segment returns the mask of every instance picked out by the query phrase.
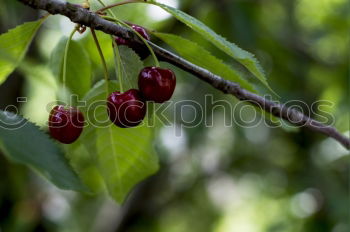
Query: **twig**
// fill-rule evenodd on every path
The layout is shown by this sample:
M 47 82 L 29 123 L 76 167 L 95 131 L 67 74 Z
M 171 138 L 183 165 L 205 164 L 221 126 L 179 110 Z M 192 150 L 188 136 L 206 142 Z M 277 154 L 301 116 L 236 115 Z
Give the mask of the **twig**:
M 254 105 L 259 107 L 275 116 L 283 119 L 294 125 L 303 126 L 312 130 L 333 138 L 343 145 L 345 148 L 350 149 L 350 139 L 343 135 L 333 127 L 321 123 L 296 110 L 281 104 L 272 101 L 243 89 L 238 84 L 226 80 L 212 73 L 207 70 L 195 65 L 176 55 L 150 42 L 148 42 L 153 49 L 158 58 L 174 65 L 190 73 L 213 86 L 215 88 L 227 94 L 231 94 L 242 101 L 246 101 Z M 33 8 L 45 10 L 52 14 L 60 14 L 69 18 L 73 22 L 90 27 L 97 30 L 129 40 L 142 46 L 142 42 L 135 33 L 128 29 L 103 19 L 98 15 L 85 9 L 77 7 L 69 3 L 59 0 L 17 0 Z

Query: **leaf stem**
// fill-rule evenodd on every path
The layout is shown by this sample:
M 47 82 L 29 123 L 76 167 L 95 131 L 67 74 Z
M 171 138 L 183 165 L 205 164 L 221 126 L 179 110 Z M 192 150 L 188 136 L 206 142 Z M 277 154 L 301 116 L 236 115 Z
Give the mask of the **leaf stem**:
M 96 46 L 103 65 L 104 75 L 105 81 L 108 83 L 109 78 L 107 65 L 102 51 L 97 37 L 94 29 L 92 28 L 91 27 L 91 32 Z

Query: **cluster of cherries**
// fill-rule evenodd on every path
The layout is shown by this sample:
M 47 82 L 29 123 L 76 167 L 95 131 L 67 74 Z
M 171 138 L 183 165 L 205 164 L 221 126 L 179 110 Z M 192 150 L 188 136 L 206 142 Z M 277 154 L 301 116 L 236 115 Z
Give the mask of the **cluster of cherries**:
M 123 128 L 135 127 L 141 123 L 146 114 L 146 101 L 150 101 L 158 103 L 162 103 L 170 99 L 174 91 L 176 83 L 176 78 L 174 73 L 169 69 L 164 69 L 157 67 L 145 67 L 140 72 L 138 78 L 138 85 L 139 89 L 130 89 L 122 93 L 118 91 L 111 93 L 107 100 L 107 112 L 110 120 L 117 126 Z M 77 140 L 82 132 L 84 125 L 84 116 L 76 107 L 66 107 L 62 105 L 58 105 L 51 110 L 48 123 L 51 136 L 62 143 L 69 144 Z M 140 56 L 143 59 L 148 56 L 148 51 L 145 51 L 143 47 L 136 46 L 133 42 L 118 37 L 114 37 L 117 45 L 125 45 L 135 50 Z M 128 24 L 137 32 L 146 39 L 150 39 L 149 35 L 143 27 L 132 24 Z

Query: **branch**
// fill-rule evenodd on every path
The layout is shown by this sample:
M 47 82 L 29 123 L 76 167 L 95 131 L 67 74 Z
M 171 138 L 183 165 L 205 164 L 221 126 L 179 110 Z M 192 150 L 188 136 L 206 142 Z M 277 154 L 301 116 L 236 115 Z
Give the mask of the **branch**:
M 350 149 L 350 139 L 344 136 L 333 127 L 321 123 L 296 110 L 281 104 L 272 101 L 243 89 L 238 84 L 226 80 L 212 73 L 207 70 L 195 65 L 180 57 L 150 42 L 148 43 L 153 49 L 158 58 L 176 66 L 192 74 L 203 81 L 204 81 L 226 94 L 231 94 L 240 100 L 249 102 L 251 104 L 261 108 L 267 112 L 279 118 L 281 118 L 296 126 L 302 126 L 323 134 L 336 140 L 344 146 L 345 148 Z M 97 30 L 129 40 L 140 45 L 144 45 L 142 42 L 132 31 L 118 25 L 103 19 L 98 15 L 85 9 L 77 7 L 75 5 L 59 0 L 17 0 L 33 8 L 45 10 L 52 14 L 59 14 L 68 17 L 72 22 L 87 26 Z

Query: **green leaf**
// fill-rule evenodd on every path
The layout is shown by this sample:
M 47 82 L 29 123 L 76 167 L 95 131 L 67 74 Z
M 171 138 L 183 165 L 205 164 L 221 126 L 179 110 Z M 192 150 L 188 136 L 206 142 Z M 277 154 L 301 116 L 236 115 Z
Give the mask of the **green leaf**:
M 90 109 L 89 104 L 84 107 L 78 107 L 84 114 L 86 122 L 84 129 L 78 140 L 72 144 L 69 145 L 65 145 L 66 155 L 70 163 L 81 179 L 85 185 L 89 187 L 91 193 L 98 193 L 104 191 L 104 181 L 97 167 L 97 159 L 96 136 L 96 128 L 91 123 L 90 117 L 95 117 L 92 112 L 88 113 Z M 85 96 L 82 100 L 86 103 L 88 98 L 91 104 L 96 101 L 98 96 L 105 93 L 105 89 L 103 85 L 104 81 L 99 81 Z M 111 87 L 116 85 L 115 81 L 111 81 Z
M 239 72 L 235 70 L 221 60 L 217 58 L 205 49 L 196 43 L 189 40 L 176 35 L 163 33 L 152 33 L 155 35 L 166 43 L 173 48 L 174 48 L 177 53 L 189 61 L 201 67 L 202 67 L 223 78 L 237 83 L 242 87 L 253 92 L 256 92 L 250 83 L 242 77 Z
M 32 167 L 48 179 L 59 188 L 80 191 L 85 191 L 87 190 L 69 164 L 64 155 L 57 145 L 43 132 L 34 124 L 19 116 L 9 112 L 4 111 L 0 111 L 0 146 L 2 151 L 12 160 Z
M 200 34 L 209 41 L 215 46 L 227 54 L 232 57 L 243 65 L 263 83 L 266 87 L 272 91 L 268 84 L 263 70 L 256 58 L 255 59 L 254 55 L 242 49 L 235 44 L 228 41 L 223 37 L 219 35 L 203 23 L 191 16 L 175 8 L 159 3 L 153 1 L 148 3 L 152 4 L 157 5 L 166 11 L 171 14 L 177 19 L 182 22 L 193 30 Z
M 134 128 L 123 129 L 112 125 L 106 129 L 97 129 L 97 137 L 98 165 L 99 163 L 101 174 L 105 181 L 108 190 L 112 197 L 119 202 L 123 202 L 129 191 L 140 181 L 153 174 L 158 170 L 158 160 L 152 147 L 153 137 L 152 129 L 145 126 Z
M 97 154 L 96 147 L 94 142 L 92 142 L 96 140 L 96 134 L 94 129 L 89 126 L 85 128 L 77 141 L 69 145 L 65 145 L 66 156 L 73 169 L 75 170 L 79 177 L 82 181 L 89 189 L 90 193 L 96 194 L 104 191 L 104 183 L 102 177 L 99 172 L 97 168 L 96 161 Z
M 81 46 L 77 41 L 71 40 L 67 56 L 66 79 L 66 86 L 73 94 L 77 94 L 81 99 L 88 92 L 91 86 L 91 78 L 92 74 L 91 63 L 88 55 L 83 46 Z M 67 37 L 63 37 L 59 42 L 52 53 L 50 61 L 50 66 L 54 74 L 58 81 L 62 83 L 63 77 L 63 62 L 65 53 L 65 49 L 68 39 Z
M 79 42 L 85 49 L 88 54 L 94 70 L 92 71 L 96 72 L 96 70 L 101 72 L 101 76 L 97 78 L 99 79 L 97 80 L 103 79 L 102 70 L 101 60 L 92 35 L 89 32 L 89 34 L 80 40 Z M 99 41 L 102 52 L 103 50 L 104 57 L 108 66 L 108 67 L 114 65 L 112 44 L 111 37 L 111 36 L 105 33 L 99 31 L 95 31 Z
M 36 33 L 45 19 L 45 17 L 36 21 L 30 22 L 25 23 L 15 28 L 10 30 L 6 33 L 0 35 L 0 84 L 4 82 L 6 79 L 15 69 L 20 63 L 27 52 L 28 48 Z
M 108 82 L 108 87 L 105 81 L 101 81 L 86 95 L 88 109 L 87 116 L 95 134 L 96 158 L 98 169 L 103 179 L 109 193 L 116 201 L 123 202 L 129 191 L 140 181 L 153 174 L 158 170 L 158 160 L 152 145 L 153 139 L 153 129 L 144 124 L 134 128 L 120 128 L 114 125 L 108 118 L 106 107 L 106 99 L 109 93 L 116 91 L 117 83 L 112 81 Z M 85 143 L 92 143 L 92 139 L 83 139 Z
M 123 88 L 125 89 L 138 88 L 137 79 L 138 81 L 138 76 L 140 71 L 144 66 L 143 62 L 142 62 L 137 54 L 131 49 L 125 46 L 119 46 L 119 51 L 121 58 L 122 66 L 123 84 Z

